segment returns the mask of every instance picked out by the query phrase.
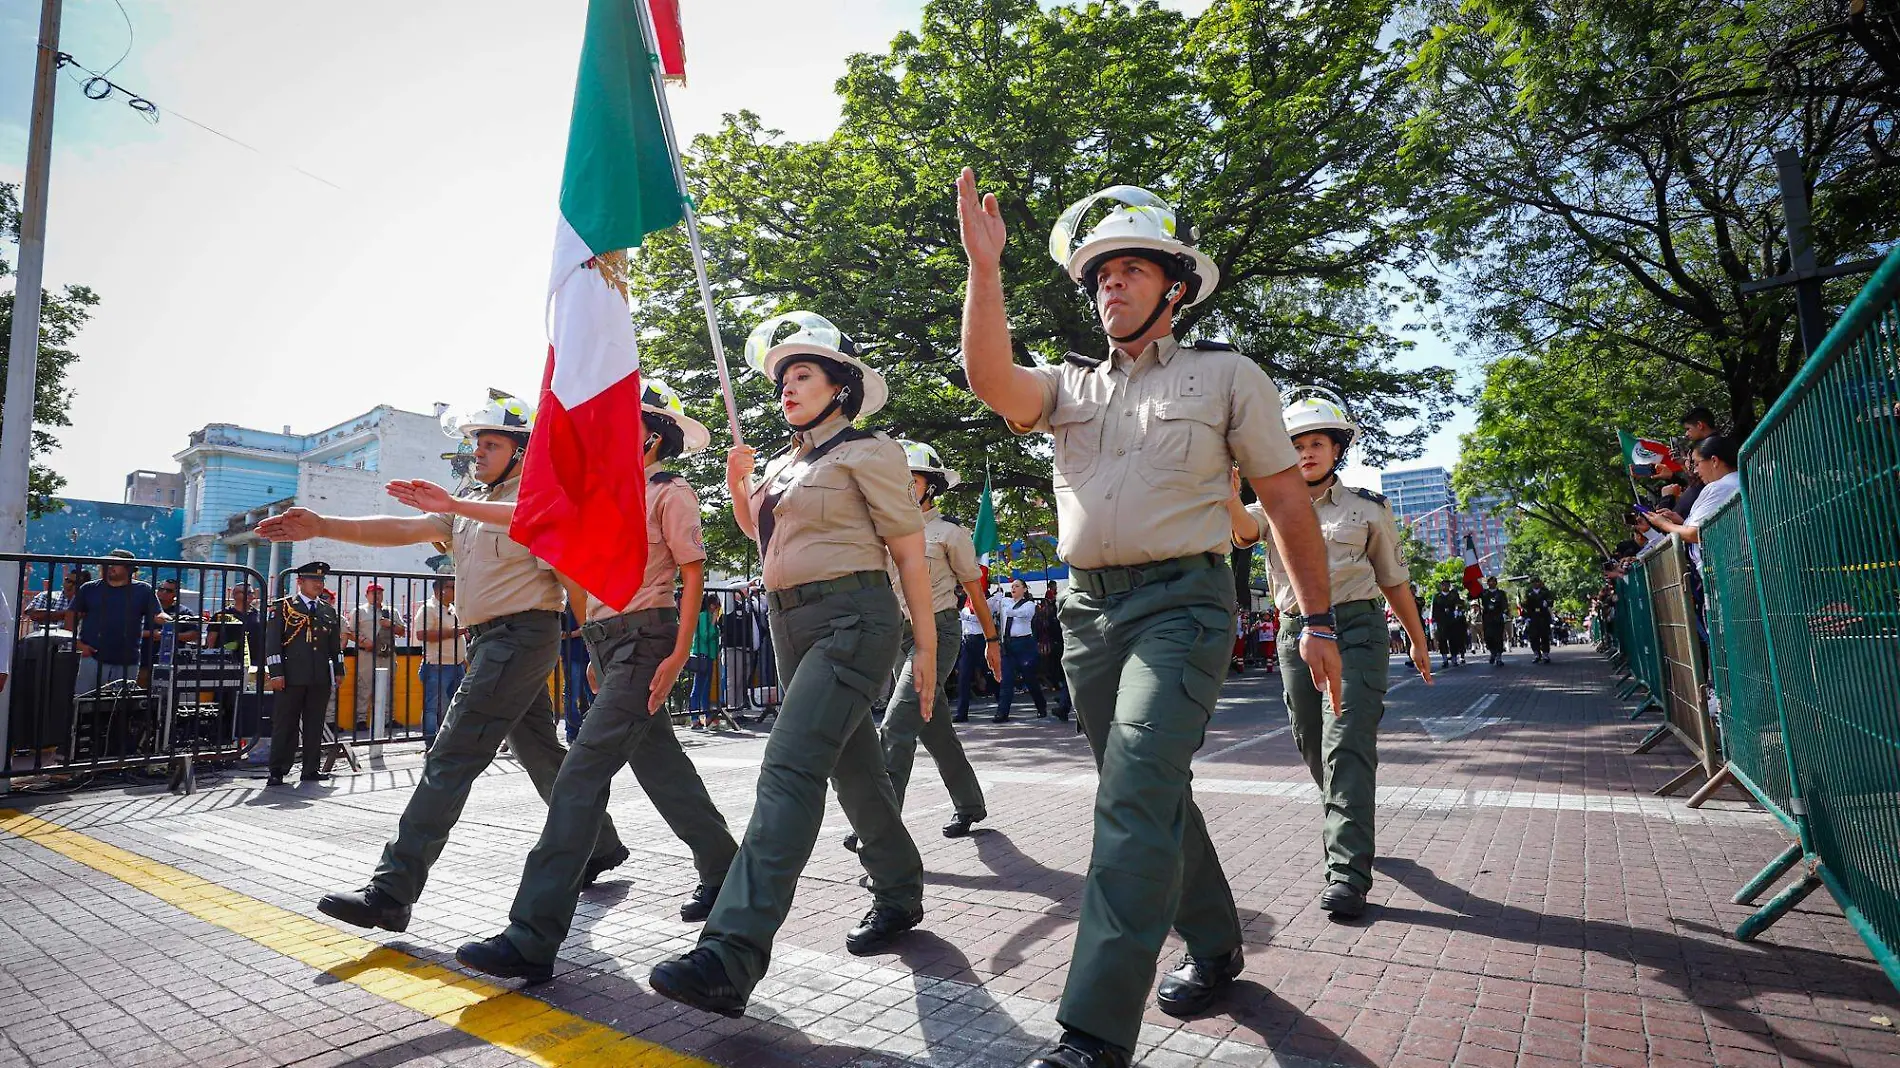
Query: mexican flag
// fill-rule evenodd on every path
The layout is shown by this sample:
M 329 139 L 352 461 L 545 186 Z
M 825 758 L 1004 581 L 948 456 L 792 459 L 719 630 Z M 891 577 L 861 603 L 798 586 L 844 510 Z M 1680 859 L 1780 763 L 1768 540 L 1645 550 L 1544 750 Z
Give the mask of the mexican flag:
M 638 0 L 590 0 L 563 171 L 549 294 L 551 340 L 540 399 L 510 535 L 605 604 L 623 609 L 642 583 L 647 545 L 639 361 L 626 290 L 626 250 L 638 247 L 647 234 L 679 224 L 683 206 L 663 125 Z
M 975 551 L 983 569 L 983 581 L 986 589 L 990 581 L 989 570 L 990 559 L 1000 543 L 996 525 L 993 494 L 989 475 L 986 469 L 985 482 L 972 535 Z
M 1683 471 L 1683 465 L 1675 459 L 1669 444 L 1655 440 L 1638 438 L 1625 431 L 1618 431 L 1625 462 L 1635 477 L 1655 477 Z
M 1463 556 L 1464 568 L 1462 576 L 1463 585 L 1469 596 L 1473 598 L 1479 597 L 1484 592 L 1483 573 L 1473 536 L 1467 532 L 1463 539 Z

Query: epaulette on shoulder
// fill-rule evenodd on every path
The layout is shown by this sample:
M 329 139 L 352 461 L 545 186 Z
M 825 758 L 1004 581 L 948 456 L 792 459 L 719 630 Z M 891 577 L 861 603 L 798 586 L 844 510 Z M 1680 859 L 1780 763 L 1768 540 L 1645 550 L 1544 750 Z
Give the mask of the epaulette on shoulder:
M 1203 351 L 1216 351 L 1237 352 L 1240 350 L 1236 346 L 1228 342 L 1209 339 L 1198 339 L 1185 346 L 1186 348 Z
M 948 516 L 943 515 L 940 513 L 938 517 L 940 521 L 953 526 L 962 527 L 963 525 L 956 520 Z
M 1349 487 L 1351 491 L 1366 500 L 1382 505 L 1386 505 L 1389 499 L 1383 494 L 1365 488 Z
M 681 479 L 684 477 L 677 472 L 666 470 L 657 470 L 649 476 L 649 484 L 660 484 Z
M 1099 366 L 1104 362 L 1104 358 L 1091 357 L 1072 351 L 1065 354 L 1063 362 L 1085 369 L 1093 369 Z

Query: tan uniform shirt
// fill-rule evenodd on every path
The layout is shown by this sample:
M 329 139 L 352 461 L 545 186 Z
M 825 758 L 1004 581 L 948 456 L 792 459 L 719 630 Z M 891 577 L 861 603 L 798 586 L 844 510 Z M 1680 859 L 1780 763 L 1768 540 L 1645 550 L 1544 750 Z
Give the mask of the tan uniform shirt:
M 1337 482 L 1313 503 L 1328 551 L 1332 598 L 1335 604 L 1382 597 L 1381 587 L 1405 585 L 1410 576 L 1400 556 L 1397 528 L 1388 504 L 1363 497 L 1356 491 Z M 1277 606 L 1284 612 L 1299 611 L 1289 576 L 1271 538 L 1264 508 L 1257 503 L 1246 506 L 1257 522 L 1256 537 L 1265 548 Z
M 794 436 L 795 451 L 769 461 L 763 477 L 750 491 L 755 508 L 761 507 L 768 490 L 783 489 L 774 510 L 774 534 L 764 556 L 763 577 L 769 591 L 835 578 L 856 572 L 884 570 L 888 560 L 884 540 L 916 533 L 924 527 L 923 517 L 912 495 L 908 462 L 901 447 L 884 434 L 838 445 L 814 464 L 803 461 L 803 454 L 829 440 L 849 424 L 841 415 L 816 428 Z
M 1093 369 L 1067 363 L 1030 369 L 1042 379 L 1042 414 L 1031 427 L 1011 427 L 1019 433 L 1044 432 L 1054 435 L 1054 488 L 1059 524 L 1059 556 L 1073 566 L 1086 569 L 1138 565 L 1205 552 L 1226 552 L 1232 527 L 1224 505 L 1231 492 L 1230 470 L 1237 460 L 1244 478 L 1265 478 L 1295 465 L 1297 458 L 1284 425 L 1278 391 L 1264 371 L 1238 352 L 1184 348 L 1168 335 L 1133 359 L 1117 353 Z
M 657 482 L 649 482 L 646 491 L 648 538 L 646 567 L 641 587 L 623 611 L 629 612 L 678 607 L 676 588 L 680 565 L 703 561 L 706 557 L 703 546 L 699 500 L 696 493 L 683 477 L 675 477 Z M 604 620 L 623 613 L 590 597 L 588 620 Z
M 367 603 L 359 606 L 346 618 L 343 636 L 348 648 L 363 652 L 373 651 L 378 657 L 388 657 L 393 655 L 396 638 L 394 623 L 400 623 L 401 617 L 385 602 L 381 607 L 373 607 Z
M 957 607 L 957 588 L 961 582 L 980 580 L 982 573 L 974 548 L 972 536 L 964 527 L 943 518 L 937 508 L 933 507 L 922 513 L 925 524 L 926 560 L 929 572 L 933 614 Z M 893 587 L 901 590 L 901 581 L 895 561 L 890 560 L 888 567 Z M 900 604 L 908 619 L 909 605 L 900 596 Z
M 487 524 L 471 519 L 437 513 L 430 516 L 440 529 L 440 540 L 449 542 L 457 581 L 457 610 L 464 626 L 476 626 L 500 616 L 531 610 L 561 611 L 565 603 L 562 588 L 551 567 L 509 537 L 506 527 Z M 519 486 L 519 475 L 493 488 L 482 487 L 468 494 L 469 499 L 495 503 L 515 501 Z
M 442 605 L 437 598 L 431 597 L 416 609 L 412 616 L 410 630 L 411 639 L 421 644 L 423 662 L 432 665 L 449 665 L 463 663 L 466 659 L 466 638 L 458 632 L 461 624 L 455 605 Z M 429 640 L 422 637 L 423 632 L 457 628 L 457 633 L 451 638 Z

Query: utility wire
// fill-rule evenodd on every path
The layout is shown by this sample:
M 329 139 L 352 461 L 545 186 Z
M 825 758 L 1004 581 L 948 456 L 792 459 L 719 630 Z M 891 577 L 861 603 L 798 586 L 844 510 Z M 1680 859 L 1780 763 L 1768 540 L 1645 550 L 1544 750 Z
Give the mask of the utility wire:
M 84 96 L 95 101 L 107 100 L 116 93 L 126 98 L 127 105 L 149 123 L 158 124 L 162 112 L 158 104 L 110 80 L 104 73 L 92 71 L 81 64 L 69 53 L 59 52 L 56 56 L 56 68 L 73 67 L 87 76 L 82 79 L 70 74 L 78 83 Z M 165 112 L 203 131 L 340 192 L 346 191 L 333 182 L 286 161 L 273 156 L 256 147 L 169 107 Z
M 101 76 L 108 75 L 119 67 L 129 56 L 133 50 L 136 40 L 135 30 L 132 22 L 121 0 L 113 0 L 125 23 L 128 37 L 126 46 L 120 57 L 103 72 Z

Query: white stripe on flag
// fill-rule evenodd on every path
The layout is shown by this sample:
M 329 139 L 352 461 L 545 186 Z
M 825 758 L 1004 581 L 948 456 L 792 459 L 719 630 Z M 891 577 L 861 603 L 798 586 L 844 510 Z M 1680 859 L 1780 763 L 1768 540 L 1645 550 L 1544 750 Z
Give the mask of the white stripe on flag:
M 583 265 L 593 254 L 564 217 L 558 221 L 553 276 L 551 339 L 555 354 L 551 390 L 570 412 L 611 386 L 638 371 L 639 365 L 635 333 L 626 301 L 597 271 Z

